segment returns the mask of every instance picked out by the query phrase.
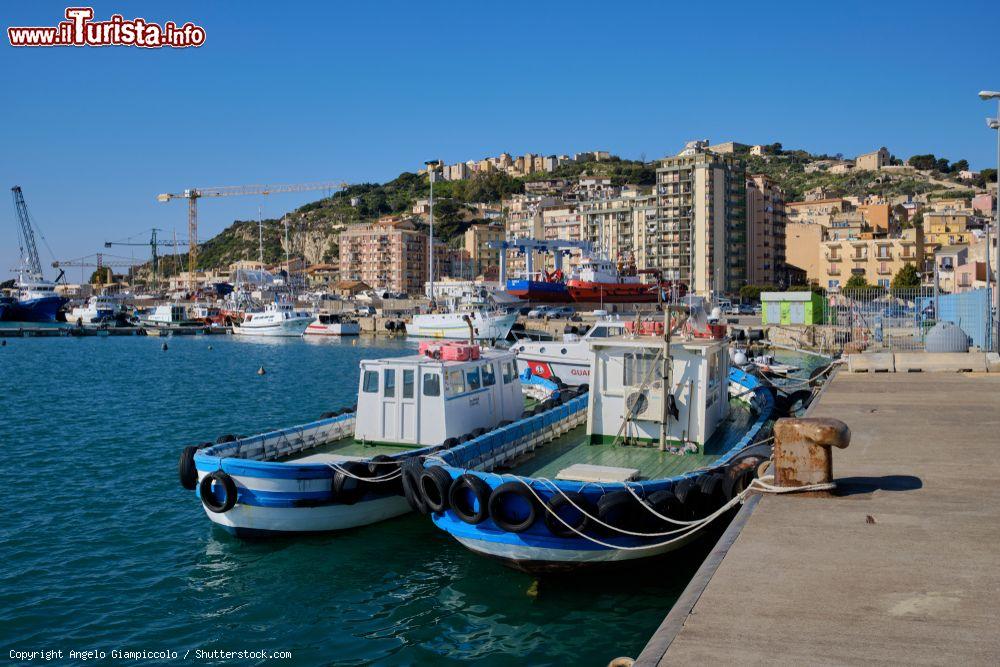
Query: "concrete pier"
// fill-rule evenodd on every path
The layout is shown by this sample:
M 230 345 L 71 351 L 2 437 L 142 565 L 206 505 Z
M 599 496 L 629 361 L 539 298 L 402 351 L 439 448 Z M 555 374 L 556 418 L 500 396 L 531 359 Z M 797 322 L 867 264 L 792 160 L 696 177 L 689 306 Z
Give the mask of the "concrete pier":
M 841 418 L 851 428 L 851 447 L 834 452 L 833 475 L 840 488 L 831 497 L 757 496 L 745 505 L 640 656 L 636 665 L 739 664 L 1000 664 L 1000 398 L 1000 374 L 850 374 L 841 371 L 825 389 L 809 416 Z

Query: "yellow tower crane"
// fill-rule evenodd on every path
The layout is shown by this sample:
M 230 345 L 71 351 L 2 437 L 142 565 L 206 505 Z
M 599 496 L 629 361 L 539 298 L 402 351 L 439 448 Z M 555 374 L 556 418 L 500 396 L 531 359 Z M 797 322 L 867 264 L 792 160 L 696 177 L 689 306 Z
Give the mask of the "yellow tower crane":
M 273 194 L 325 190 L 336 190 L 348 187 L 346 182 L 325 181 L 325 182 L 277 185 L 252 185 L 199 188 L 190 188 L 176 194 L 168 193 L 157 195 L 157 201 L 166 202 L 175 199 L 188 199 L 189 280 L 193 283 L 196 269 L 198 249 L 198 217 L 197 200 L 204 197 L 217 197 Z

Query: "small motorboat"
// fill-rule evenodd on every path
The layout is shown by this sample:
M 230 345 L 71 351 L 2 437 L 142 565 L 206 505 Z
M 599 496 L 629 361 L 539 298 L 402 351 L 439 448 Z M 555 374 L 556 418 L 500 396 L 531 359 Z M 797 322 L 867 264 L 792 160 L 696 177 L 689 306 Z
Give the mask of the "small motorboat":
M 360 326 L 358 322 L 340 314 L 319 313 L 316 317 L 307 327 L 304 335 L 313 336 L 352 336 L 360 334 Z
M 301 337 L 314 318 L 310 313 L 296 310 L 291 303 L 277 301 L 267 305 L 263 310 L 251 311 L 246 312 L 241 322 L 234 324 L 232 330 L 234 334 L 244 335 L 274 337 Z
M 211 444 L 185 446 L 179 461 L 180 480 L 184 488 L 195 491 L 212 522 L 240 536 L 336 531 L 375 523 L 410 511 L 407 495 L 412 496 L 419 467 L 418 459 L 508 426 L 523 416 L 525 405 L 512 351 L 482 350 L 477 345 L 446 342 L 443 349 L 427 347 L 418 355 L 361 361 L 357 407 L 322 414 L 316 421 L 250 436 L 224 435 Z M 539 440 L 552 437 L 551 427 L 538 424 Z

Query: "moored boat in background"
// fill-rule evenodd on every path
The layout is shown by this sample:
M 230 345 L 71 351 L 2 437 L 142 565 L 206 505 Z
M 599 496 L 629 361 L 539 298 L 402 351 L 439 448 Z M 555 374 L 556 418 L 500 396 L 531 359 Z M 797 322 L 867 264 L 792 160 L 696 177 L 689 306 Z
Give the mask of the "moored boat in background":
M 307 327 L 305 331 L 305 335 L 314 336 L 352 336 L 360 334 L 360 326 L 358 322 L 343 315 L 332 313 L 320 313 L 315 318 Z
M 267 305 L 263 310 L 249 311 L 245 312 L 241 322 L 233 324 L 233 334 L 273 337 L 298 337 L 303 335 L 306 329 L 313 320 L 313 316 L 308 312 L 296 310 L 291 303 L 276 301 Z

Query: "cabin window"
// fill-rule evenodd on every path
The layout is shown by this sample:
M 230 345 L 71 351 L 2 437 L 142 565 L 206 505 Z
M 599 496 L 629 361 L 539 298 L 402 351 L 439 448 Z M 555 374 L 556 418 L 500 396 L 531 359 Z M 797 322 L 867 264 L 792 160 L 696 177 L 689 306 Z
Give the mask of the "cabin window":
M 471 391 L 479 389 L 481 385 L 480 372 L 478 368 L 474 368 L 466 372 L 468 389 Z
M 413 370 L 403 370 L 402 374 L 403 380 L 403 391 L 402 398 L 414 398 L 414 388 L 415 376 Z
M 386 369 L 384 372 L 384 397 L 395 397 L 395 370 L 391 369 Z
M 425 373 L 423 377 L 423 395 L 433 397 L 440 396 L 441 391 L 440 380 L 440 375 L 429 373 Z
M 482 366 L 482 383 L 484 387 L 493 386 L 496 382 L 495 373 L 491 364 L 486 364 Z
M 512 362 L 504 362 L 502 369 L 502 378 L 504 384 L 509 384 L 513 379 L 515 375 L 513 366 Z
M 656 375 L 655 366 L 658 355 L 646 352 L 626 352 L 624 355 L 623 374 L 623 385 L 627 387 L 634 387 L 643 385 L 644 383 L 652 381 Z
M 369 393 L 377 393 L 378 389 L 378 373 L 375 371 L 365 371 L 363 383 L 363 391 Z
M 460 370 L 453 370 L 447 372 L 447 385 L 448 393 L 453 395 L 463 393 L 465 389 L 464 373 Z

